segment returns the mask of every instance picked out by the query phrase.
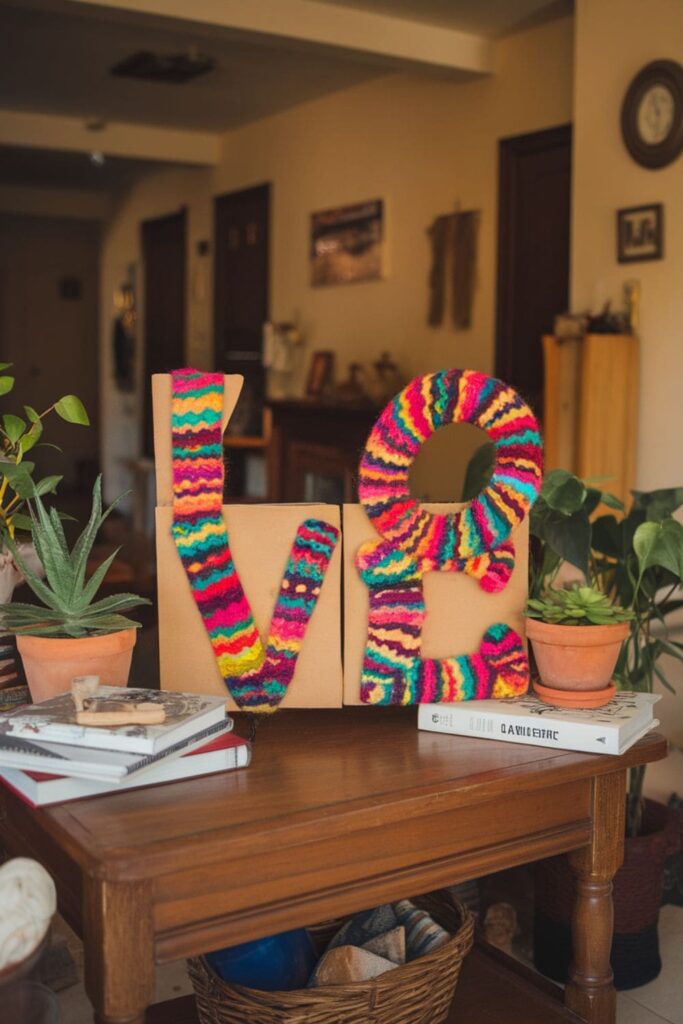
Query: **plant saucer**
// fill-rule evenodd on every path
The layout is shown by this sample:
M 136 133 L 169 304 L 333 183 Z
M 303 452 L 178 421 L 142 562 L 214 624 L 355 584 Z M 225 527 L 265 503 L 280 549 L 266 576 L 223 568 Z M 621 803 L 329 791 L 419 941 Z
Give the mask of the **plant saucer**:
M 564 708 L 589 709 L 601 707 L 610 701 L 616 693 L 616 685 L 611 681 L 607 686 L 596 690 L 566 690 L 544 686 L 534 679 L 533 686 L 538 697 L 546 703 Z

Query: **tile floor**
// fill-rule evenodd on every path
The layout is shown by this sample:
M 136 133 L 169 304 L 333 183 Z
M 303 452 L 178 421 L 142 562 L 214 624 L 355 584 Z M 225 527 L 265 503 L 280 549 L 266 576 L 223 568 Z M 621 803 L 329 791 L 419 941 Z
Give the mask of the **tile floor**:
M 660 916 L 660 939 L 663 968 L 659 978 L 643 987 L 618 994 L 617 1024 L 683 1024 L 683 907 L 664 906 Z M 156 989 L 156 1001 L 160 1002 L 191 992 L 184 961 L 157 968 Z M 78 984 L 62 991 L 59 995 L 63 1024 L 92 1024 L 92 1011 L 82 984 Z M 78 966 L 82 964 L 82 951 L 76 937 L 60 924 L 60 929 L 65 935 Z

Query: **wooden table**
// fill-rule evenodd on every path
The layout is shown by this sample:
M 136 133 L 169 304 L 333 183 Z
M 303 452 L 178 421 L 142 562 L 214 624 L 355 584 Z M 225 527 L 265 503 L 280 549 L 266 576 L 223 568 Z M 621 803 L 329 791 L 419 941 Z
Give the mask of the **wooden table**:
M 100 1024 L 141 1024 L 145 1021 L 192 1021 L 192 1000 L 177 1001 L 176 1011 L 145 1010 L 154 998 L 154 965 L 340 915 L 569 850 L 578 885 L 574 919 L 575 963 L 565 993 L 566 1009 L 550 995 L 547 984 L 533 992 L 527 979 L 477 953 L 469 957 L 456 995 L 454 1015 L 470 1024 L 504 1019 L 528 1024 L 583 1020 L 596 1024 L 615 1022 L 615 999 L 609 963 L 612 924 L 611 879 L 623 856 L 625 769 L 666 756 L 665 740 L 650 734 L 622 757 L 588 755 L 420 732 L 415 729 L 415 709 L 356 708 L 339 711 L 282 711 L 259 727 L 250 769 L 34 810 L 3 790 L 0 835 L 11 853 L 37 857 L 55 878 L 62 913 L 84 939 L 86 987 Z M 501 1018 L 494 1000 L 508 1012 Z

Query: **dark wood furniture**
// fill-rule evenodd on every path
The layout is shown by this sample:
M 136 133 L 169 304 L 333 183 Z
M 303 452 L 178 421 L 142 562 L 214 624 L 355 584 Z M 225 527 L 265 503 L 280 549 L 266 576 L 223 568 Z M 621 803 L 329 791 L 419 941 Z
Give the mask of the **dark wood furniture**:
M 271 415 L 271 432 L 267 452 L 268 500 L 282 502 L 313 500 L 332 500 L 351 502 L 356 500 L 355 482 L 358 463 L 369 433 L 380 410 L 368 405 L 346 405 L 310 399 L 271 400 L 268 405 Z M 306 479 L 307 474 L 338 481 L 338 493 L 329 497 L 323 492 L 307 494 Z
M 650 734 L 622 757 L 599 756 L 417 732 L 414 709 L 351 708 L 337 711 L 283 711 L 260 724 L 250 769 L 34 810 L 8 792 L 3 792 L 0 836 L 11 853 L 39 858 L 56 880 L 62 914 L 85 939 L 86 987 L 100 1024 L 189 1023 L 192 1019 L 191 999 L 145 1013 L 154 996 L 154 965 L 325 919 L 568 850 L 577 879 L 574 931 L 576 959 L 561 1005 L 545 982 L 537 988 L 507 966 L 478 953 L 471 955 L 456 994 L 453 1018 L 473 1024 L 502 1020 L 527 1024 L 583 1020 L 595 1024 L 615 1024 L 615 999 L 609 962 L 612 919 L 611 880 L 623 854 L 624 797 L 627 767 L 665 757 L 665 740 Z

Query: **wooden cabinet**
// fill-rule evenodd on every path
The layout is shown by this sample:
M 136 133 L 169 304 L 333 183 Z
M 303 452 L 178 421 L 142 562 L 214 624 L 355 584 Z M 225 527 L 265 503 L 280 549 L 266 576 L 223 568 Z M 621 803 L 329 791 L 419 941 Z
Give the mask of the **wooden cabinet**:
M 268 406 L 271 417 L 271 431 L 267 454 L 268 500 L 277 502 L 322 501 L 341 503 L 355 500 L 356 478 L 358 463 L 366 441 L 379 410 L 369 406 L 338 405 L 304 399 L 271 401 Z
M 635 483 L 636 451 L 638 419 L 638 339 L 632 335 L 588 334 L 580 339 L 559 339 L 552 336 L 544 336 L 545 382 L 544 430 L 547 469 L 564 467 L 585 479 L 592 479 L 626 503 Z

